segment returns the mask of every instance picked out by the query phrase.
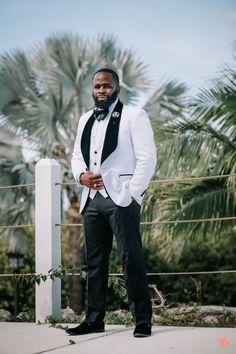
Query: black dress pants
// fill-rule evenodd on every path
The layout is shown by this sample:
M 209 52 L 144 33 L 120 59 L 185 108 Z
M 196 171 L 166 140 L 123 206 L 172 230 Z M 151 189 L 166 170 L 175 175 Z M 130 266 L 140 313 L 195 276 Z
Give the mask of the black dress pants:
M 128 296 L 130 309 L 134 318 L 135 324 L 147 323 L 151 323 L 152 311 L 150 298 L 149 294 L 147 277 L 142 254 L 142 248 L 140 232 L 140 206 L 135 200 L 127 207 L 122 207 L 118 206 L 109 198 L 104 198 L 98 191 L 93 200 L 89 199 L 83 213 L 83 218 L 85 238 L 87 267 L 88 271 L 87 278 L 87 295 L 86 322 L 91 323 L 103 320 L 105 315 L 105 299 L 107 287 L 109 270 L 109 256 L 112 248 L 113 234 L 115 235 L 118 247 L 122 257 L 123 268 Z

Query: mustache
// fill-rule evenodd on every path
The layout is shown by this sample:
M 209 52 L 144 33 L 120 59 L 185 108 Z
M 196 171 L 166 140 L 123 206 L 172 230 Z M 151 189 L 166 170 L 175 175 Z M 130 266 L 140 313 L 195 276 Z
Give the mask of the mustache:
M 94 102 L 96 107 L 104 109 L 105 108 L 109 108 L 110 105 L 117 99 L 118 95 L 117 89 L 111 96 L 104 95 L 102 96 L 107 96 L 107 97 L 106 101 L 100 101 L 96 98 L 94 94 L 93 95 Z

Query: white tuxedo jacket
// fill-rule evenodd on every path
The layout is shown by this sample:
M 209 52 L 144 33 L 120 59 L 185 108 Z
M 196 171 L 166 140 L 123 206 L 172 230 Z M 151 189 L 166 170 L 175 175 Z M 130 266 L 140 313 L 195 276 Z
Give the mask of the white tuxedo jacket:
M 148 117 L 145 111 L 141 109 L 124 105 L 118 101 L 109 120 L 106 132 L 102 153 L 100 172 L 102 177 L 105 188 L 110 198 L 118 205 L 122 207 L 128 206 L 132 201 L 132 196 L 140 205 L 155 169 L 156 163 L 156 150 L 151 125 Z M 80 174 L 89 170 L 90 140 L 92 127 L 94 120 L 91 110 L 80 117 L 71 163 L 72 172 L 78 187 L 83 187 L 82 196 L 80 206 L 80 212 L 82 212 L 88 198 L 90 189 L 80 184 L 79 180 Z

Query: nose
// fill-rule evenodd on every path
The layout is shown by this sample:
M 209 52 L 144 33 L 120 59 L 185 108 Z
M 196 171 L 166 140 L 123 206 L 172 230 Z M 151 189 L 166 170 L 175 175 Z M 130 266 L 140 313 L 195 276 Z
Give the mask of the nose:
M 105 85 L 101 85 L 99 88 L 99 92 L 104 93 L 102 92 L 106 92 L 106 89 Z

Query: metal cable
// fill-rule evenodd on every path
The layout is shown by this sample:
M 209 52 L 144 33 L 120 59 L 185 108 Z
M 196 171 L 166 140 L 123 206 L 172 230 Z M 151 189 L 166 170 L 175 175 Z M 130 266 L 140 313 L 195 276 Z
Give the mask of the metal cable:
M 236 270 L 219 270 L 215 271 L 201 271 L 181 272 L 164 272 L 158 273 L 151 272 L 153 273 L 147 273 L 148 276 L 166 276 L 185 275 L 198 275 L 217 274 L 225 274 L 236 273 Z M 33 273 L 6 273 L 4 274 L 0 274 L 0 277 L 21 277 L 22 275 L 25 276 L 39 275 L 41 274 Z M 109 276 L 124 276 L 124 274 L 122 273 L 109 273 Z M 76 272 L 67 273 L 65 274 L 70 276 L 73 275 L 81 275 L 80 273 Z
M 189 223 L 204 222 L 223 221 L 229 221 L 236 220 L 236 216 L 232 216 L 234 217 L 228 217 L 201 219 L 184 220 L 166 221 L 160 221 L 156 220 L 148 222 L 141 222 L 140 225 L 145 225 L 164 224 L 178 224 Z M 0 225 L 0 229 L 17 228 L 33 227 L 36 225 L 34 224 L 26 224 L 24 225 Z M 70 226 L 81 227 L 84 225 L 81 223 L 65 223 L 61 224 L 55 224 L 55 226 L 60 226 L 64 227 L 65 226 Z
M 227 217 L 215 218 L 197 219 L 184 220 L 166 221 L 160 221 L 156 220 L 148 222 L 148 221 L 139 223 L 142 225 L 164 224 L 174 224 L 189 223 L 204 222 L 223 221 L 227 221 L 236 220 L 236 216 L 232 216 L 234 217 Z M 55 224 L 55 226 L 63 226 L 61 227 L 68 226 L 83 226 L 83 224 L 81 223 L 64 223 L 62 224 Z
M 224 175 L 217 175 L 211 176 L 193 177 L 186 177 L 174 179 L 163 179 L 150 181 L 150 184 L 157 183 L 173 183 L 185 181 L 189 181 L 204 180 L 218 179 L 232 177 L 236 177 L 236 174 L 228 174 Z M 76 185 L 76 183 L 74 182 L 62 182 L 60 183 L 56 183 L 56 185 L 60 185 L 64 186 L 69 185 Z
M 236 177 L 236 174 L 229 174 L 225 175 L 221 175 L 211 176 L 193 177 L 188 177 L 173 179 L 166 179 L 150 181 L 150 183 L 172 183 L 186 181 L 206 180 L 217 179 L 232 177 Z
M 236 174 L 227 174 L 225 175 L 206 176 L 198 177 L 186 177 L 174 179 L 163 179 L 150 181 L 150 183 L 174 183 L 184 181 L 205 180 L 218 179 L 232 177 L 236 177 Z M 0 186 L 0 189 L 11 189 L 25 187 L 33 187 L 35 186 L 34 182 L 33 184 L 22 184 L 16 185 Z M 54 184 L 57 185 L 74 185 L 77 183 L 73 182 L 58 182 Z
M 34 224 L 24 224 L 26 225 L 22 224 L 24 225 L 0 225 L 0 229 L 16 228 L 22 228 L 29 227 L 33 227 L 36 225 Z
M 28 187 L 32 187 L 36 185 L 34 184 L 20 184 L 18 185 L 12 185 L 4 186 L 0 186 L 0 189 L 12 189 L 17 188 Z

